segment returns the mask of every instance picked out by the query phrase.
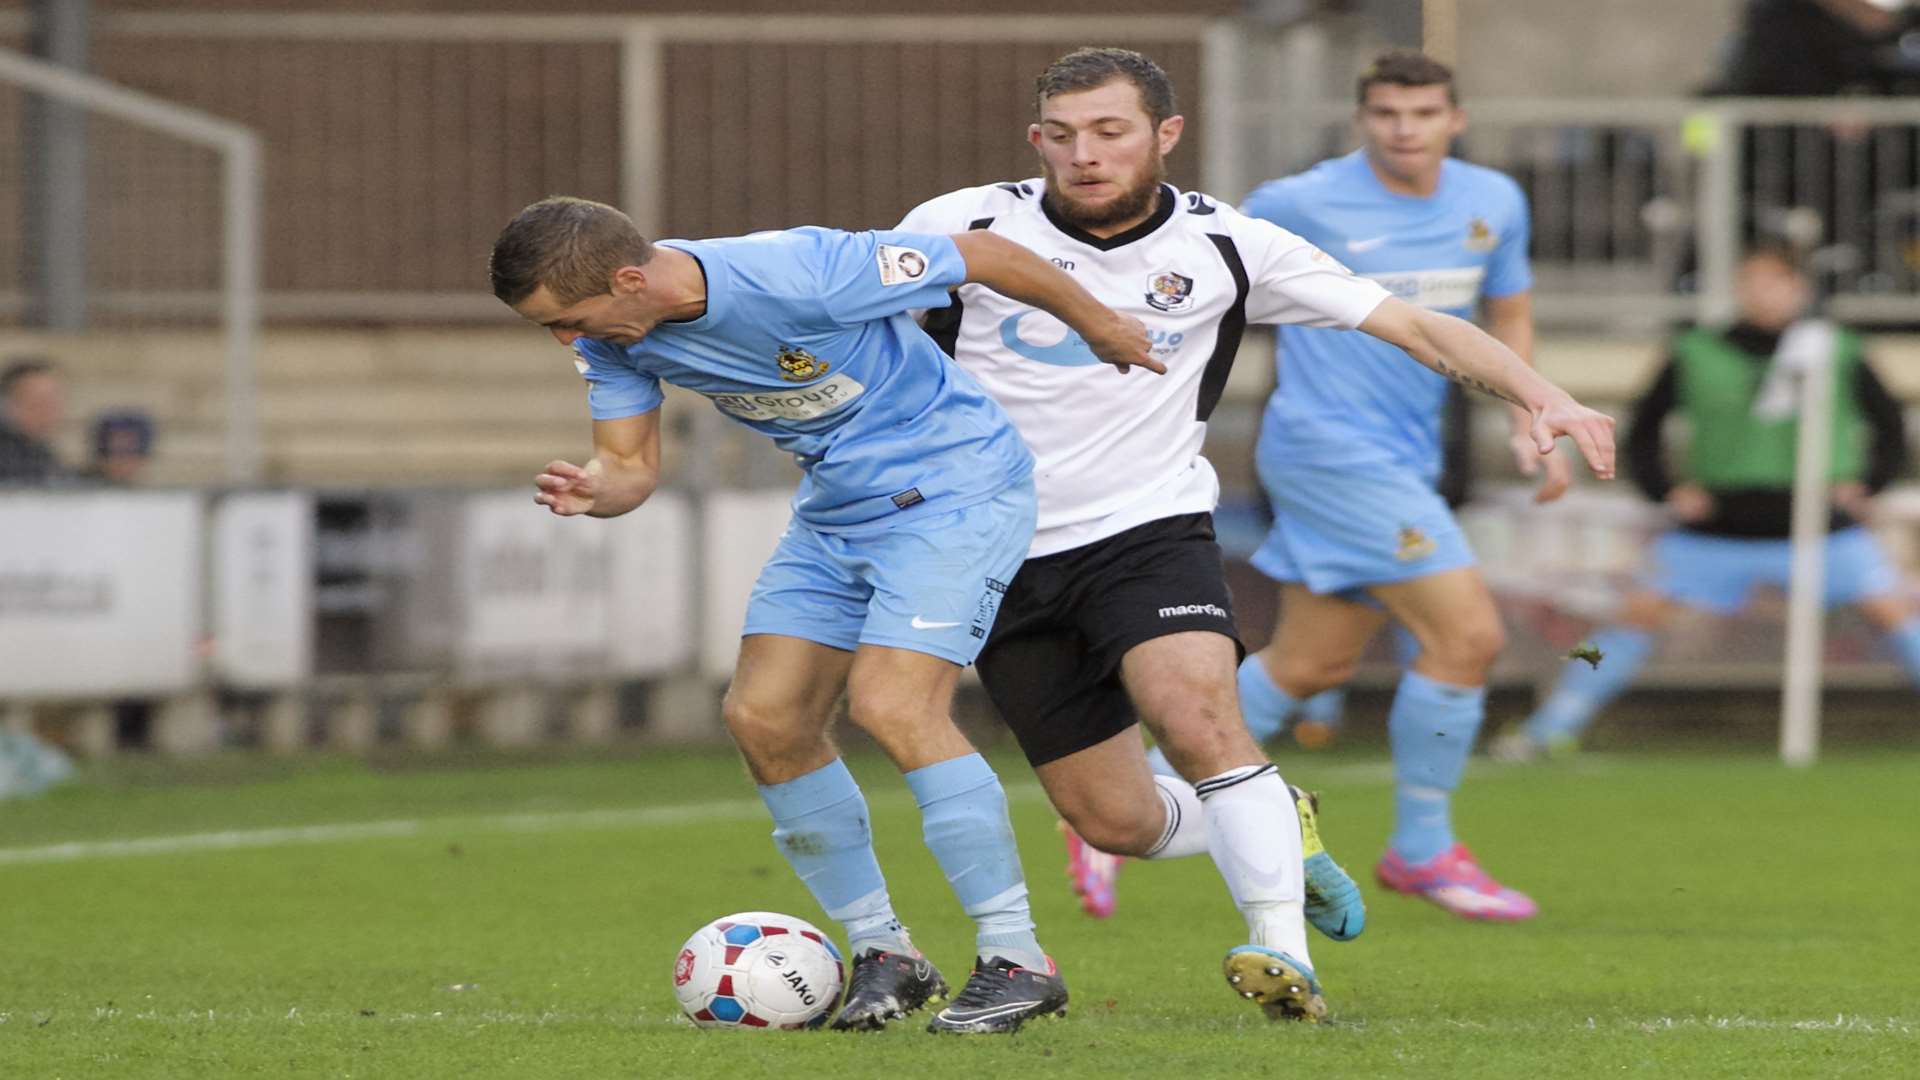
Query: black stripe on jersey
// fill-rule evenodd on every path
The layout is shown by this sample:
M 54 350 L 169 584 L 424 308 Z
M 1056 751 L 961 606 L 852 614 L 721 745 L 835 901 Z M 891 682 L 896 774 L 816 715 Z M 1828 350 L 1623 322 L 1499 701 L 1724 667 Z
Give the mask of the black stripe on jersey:
M 1205 367 L 1198 397 L 1196 421 L 1206 422 L 1222 395 L 1246 327 L 1246 304 L 1250 289 L 1250 282 L 1243 263 L 1231 238 L 1225 234 L 1209 233 L 1208 238 L 1217 248 L 1233 279 L 1236 291 L 1232 306 L 1220 317 L 1215 348 Z
M 1024 184 L 1009 182 L 996 185 L 1000 189 L 1014 195 L 1017 199 L 1023 199 L 1031 195 L 1030 189 Z
M 1138 225 L 1111 237 L 1098 237 L 1066 221 L 1057 215 L 1050 201 L 1043 197 L 1040 204 L 1051 225 L 1070 238 L 1100 251 L 1110 251 L 1148 236 L 1169 220 L 1176 209 L 1177 199 L 1172 189 L 1163 183 L 1160 188 L 1158 201 L 1154 212 Z
M 929 310 L 923 328 L 926 332 L 945 353 L 951 357 L 956 354 L 958 336 L 963 316 L 963 303 L 956 292 L 947 308 Z M 969 222 L 968 231 L 987 229 L 995 219 L 989 216 Z

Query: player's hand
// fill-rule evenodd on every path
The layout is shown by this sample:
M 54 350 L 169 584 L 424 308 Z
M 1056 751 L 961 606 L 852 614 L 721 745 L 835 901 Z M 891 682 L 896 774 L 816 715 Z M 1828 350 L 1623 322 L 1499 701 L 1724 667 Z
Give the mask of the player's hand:
M 1144 323 L 1134 317 L 1108 312 L 1108 317 L 1099 323 L 1092 334 L 1082 333 L 1082 338 L 1101 361 L 1113 365 L 1124 375 L 1134 366 L 1143 367 L 1157 374 L 1166 374 L 1166 366 L 1152 357 L 1150 336 Z
M 1665 501 L 1668 511 L 1674 519 L 1683 523 L 1694 523 L 1706 520 L 1715 511 L 1715 501 L 1711 493 L 1697 484 L 1685 483 L 1670 489 Z
M 534 502 L 549 508 L 555 515 L 572 516 L 586 513 L 592 509 L 598 490 L 598 477 L 595 471 L 558 460 L 548 463 L 536 480 L 537 493 Z
M 1526 477 L 1543 476 L 1534 496 L 1535 503 L 1551 502 L 1562 496 L 1570 488 L 1572 471 L 1566 456 L 1555 449 L 1544 455 L 1540 453 L 1531 435 L 1526 432 L 1516 432 L 1510 438 L 1510 444 L 1519 472 Z
M 1869 524 L 1873 511 L 1872 495 L 1864 484 L 1855 481 L 1837 484 L 1832 488 L 1830 498 L 1833 505 L 1861 524 Z
M 1529 433 L 1537 453 L 1543 458 L 1552 452 L 1555 439 L 1564 436 L 1572 439 L 1595 476 L 1601 479 L 1612 479 L 1615 473 L 1614 419 L 1580 404 L 1569 396 L 1563 394 L 1559 400 L 1551 402 L 1534 414 Z

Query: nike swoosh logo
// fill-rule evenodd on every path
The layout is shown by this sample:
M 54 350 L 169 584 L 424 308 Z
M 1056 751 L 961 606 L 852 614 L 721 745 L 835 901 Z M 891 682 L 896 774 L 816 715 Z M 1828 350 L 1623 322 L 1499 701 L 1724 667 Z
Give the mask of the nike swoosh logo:
M 1020 1001 L 963 1012 L 948 1008 L 940 1013 L 941 1018 L 953 1022 L 962 1023 L 986 1019 L 995 1019 L 1014 1014 L 1033 1008 L 1040 1003 L 1033 1001 Z
M 1392 238 L 1389 234 L 1362 240 L 1350 240 L 1346 242 L 1346 249 L 1353 253 L 1364 253 L 1384 245 Z
M 960 626 L 961 622 L 930 622 L 917 615 L 912 618 L 910 625 L 917 630 L 928 630 L 950 628 Z

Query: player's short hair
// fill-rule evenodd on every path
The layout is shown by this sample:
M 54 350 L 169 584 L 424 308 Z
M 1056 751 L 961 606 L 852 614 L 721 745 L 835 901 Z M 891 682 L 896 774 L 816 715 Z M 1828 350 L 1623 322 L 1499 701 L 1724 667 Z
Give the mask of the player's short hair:
M 58 369 L 52 361 L 43 357 L 29 356 L 10 359 L 0 371 L 0 400 L 9 397 L 20 382 L 32 376 L 46 374 L 56 374 Z
M 1374 85 L 1389 85 L 1406 87 L 1445 86 L 1450 104 L 1457 106 L 1459 102 L 1453 70 L 1448 66 L 1414 49 L 1392 49 L 1381 53 L 1361 72 L 1356 81 L 1356 102 L 1363 106 L 1366 102 L 1368 93 Z
M 1139 91 L 1143 107 L 1156 127 L 1177 112 L 1177 103 L 1171 81 L 1160 66 L 1142 53 L 1114 47 L 1085 47 L 1066 54 L 1049 64 L 1036 81 L 1036 117 L 1047 99 L 1061 94 L 1094 89 L 1122 79 L 1131 82 Z
M 1800 249 L 1790 242 L 1781 238 L 1762 238 L 1755 241 L 1744 250 L 1739 261 L 1740 265 L 1755 261 L 1772 261 L 1789 272 L 1804 277 L 1809 273 L 1806 260 Z
M 519 304 L 543 284 L 564 307 L 609 291 L 614 273 L 622 267 L 643 265 L 651 260 L 655 250 L 627 215 L 612 206 L 580 198 L 557 196 L 535 202 L 518 213 L 499 234 L 488 262 L 493 294 L 510 305 Z

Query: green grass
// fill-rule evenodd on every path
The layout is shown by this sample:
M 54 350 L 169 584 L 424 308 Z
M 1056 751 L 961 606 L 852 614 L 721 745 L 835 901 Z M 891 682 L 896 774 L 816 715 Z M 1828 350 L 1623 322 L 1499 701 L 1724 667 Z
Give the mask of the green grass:
M 1217 964 L 1242 927 L 1206 859 L 1125 867 L 1120 914 L 1105 924 L 1083 920 L 1064 888 L 1052 819 L 1017 760 L 997 758 L 1009 782 L 1043 937 L 1074 991 L 1071 1017 L 1003 1040 L 936 1040 L 911 1025 L 876 1035 L 701 1032 L 678 1021 L 667 975 L 680 941 L 705 920 L 736 909 L 781 909 L 830 926 L 776 855 L 751 790 L 730 755 L 688 752 L 592 759 L 279 763 L 241 757 L 188 767 L 121 762 L 35 803 L 0 804 L 0 1077 L 740 1077 L 997 1076 L 1032 1067 L 1060 1076 L 1595 1076 L 1913 1075 L 1920 1062 L 1920 960 L 1914 924 L 1920 887 L 1920 755 L 1905 751 L 1838 757 L 1796 774 L 1754 755 L 1605 756 L 1534 770 L 1477 765 L 1457 809 L 1461 830 L 1496 873 L 1540 898 L 1544 916 L 1525 926 L 1465 925 L 1421 903 L 1369 890 L 1369 930 L 1357 943 L 1313 945 L 1337 1022 L 1317 1029 L 1272 1026 L 1224 989 Z M 971 933 L 918 837 L 918 816 L 884 763 L 862 758 L 854 764 L 872 796 L 877 842 L 898 907 L 931 957 L 957 979 L 966 969 Z M 1369 866 L 1389 829 L 1390 787 L 1373 753 L 1286 759 L 1288 777 L 1324 792 L 1323 827 L 1336 856 L 1358 873 Z M 383 822 L 399 823 L 254 847 L 162 852 L 78 846 L 56 861 L 23 849 L 196 833 Z

